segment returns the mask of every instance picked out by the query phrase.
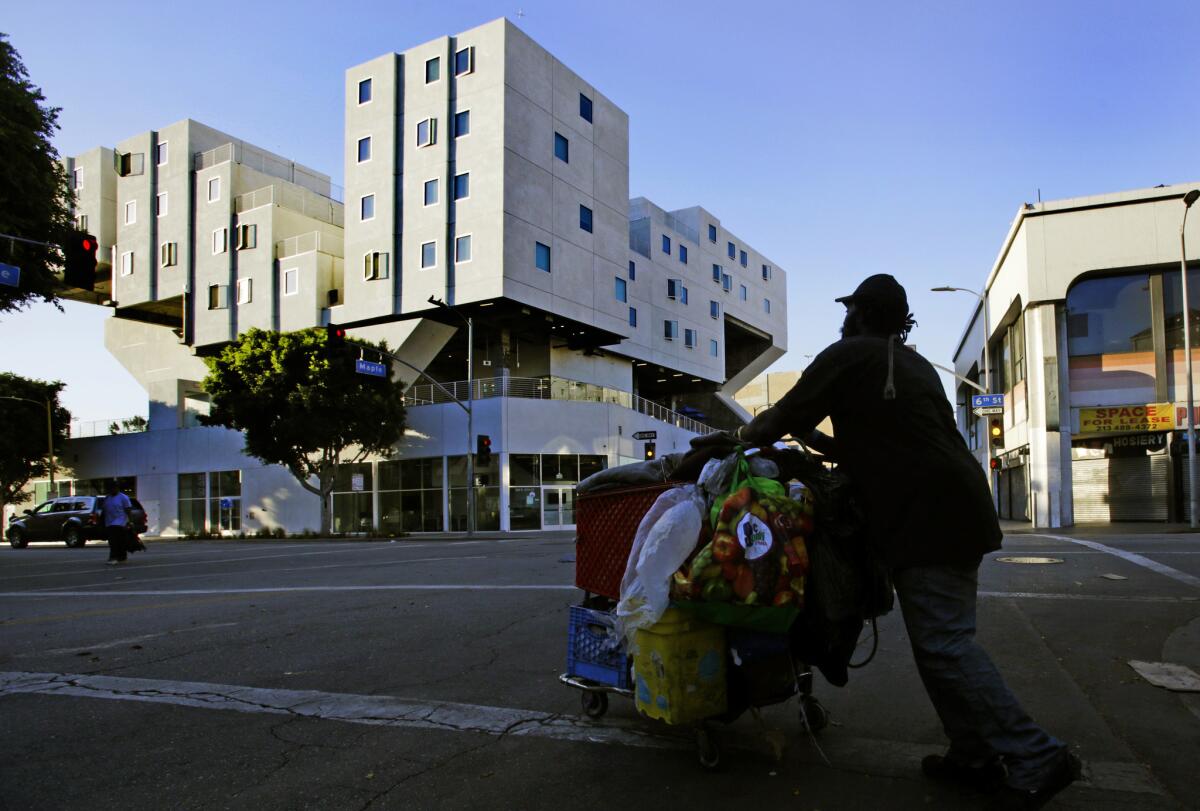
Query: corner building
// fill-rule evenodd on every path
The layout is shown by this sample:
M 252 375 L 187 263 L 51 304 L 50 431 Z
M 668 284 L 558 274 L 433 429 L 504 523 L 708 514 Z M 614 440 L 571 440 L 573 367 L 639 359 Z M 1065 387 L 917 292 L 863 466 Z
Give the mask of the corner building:
M 195 426 L 207 406 L 201 361 L 251 326 L 287 331 L 329 323 L 346 324 L 352 336 L 387 341 L 397 354 L 466 400 L 467 316 L 474 321 L 473 367 L 474 433 L 492 437 L 493 463 L 475 474 L 479 530 L 565 529 L 574 525 L 574 484 L 595 470 L 644 458 L 645 444 L 631 435 L 653 430 L 658 455 L 683 450 L 694 435 L 747 418 L 731 395 L 783 354 L 786 343 L 785 272 L 700 206 L 672 212 L 629 194 L 629 116 L 505 19 L 351 67 L 345 74 L 345 193 L 330 178 L 191 121 L 175 125 L 192 136 L 166 138 L 184 167 L 167 204 L 182 217 L 175 253 L 162 247 L 168 232 L 154 219 L 144 234 L 123 223 L 124 202 L 131 194 L 152 207 L 162 184 L 152 158 L 167 129 L 109 151 L 98 149 L 67 162 L 101 177 L 95 198 L 82 195 L 78 215 L 104 224 L 97 234 L 113 258 L 94 298 L 116 301 L 106 344 L 147 389 L 151 402 L 149 431 L 72 440 L 78 481 L 131 476 L 159 534 L 316 528 L 320 506 L 281 469 L 244 457 L 239 433 Z M 463 412 L 427 380 L 399 367 L 407 389 L 409 433 L 390 458 L 347 467 L 333 494 L 334 530 L 455 531 L 466 527 L 466 454 L 475 450 Z M 121 169 L 141 153 L 144 173 L 122 176 Z

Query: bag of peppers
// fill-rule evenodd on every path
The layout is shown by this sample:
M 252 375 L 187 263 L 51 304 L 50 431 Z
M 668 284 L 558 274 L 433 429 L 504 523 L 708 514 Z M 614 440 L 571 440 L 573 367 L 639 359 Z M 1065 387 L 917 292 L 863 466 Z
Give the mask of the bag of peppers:
M 803 607 L 809 560 L 805 537 L 813 530 L 812 502 L 790 498 L 783 484 L 773 479 L 752 476 L 744 456 L 740 453 L 729 491 L 713 503 L 709 524 L 702 533 L 696 554 L 673 575 L 670 595 L 681 607 L 715 623 L 771 630 L 786 630 Z

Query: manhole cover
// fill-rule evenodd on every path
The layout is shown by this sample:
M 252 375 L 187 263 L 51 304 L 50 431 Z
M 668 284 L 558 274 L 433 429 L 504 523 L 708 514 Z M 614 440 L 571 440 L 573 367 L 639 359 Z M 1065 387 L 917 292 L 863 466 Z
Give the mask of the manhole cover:
M 1012 556 L 1008 557 L 1000 557 L 996 559 L 999 562 L 1018 564 L 1056 564 L 1063 563 L 1064 559 L 1049 557 L 1027 556 Z

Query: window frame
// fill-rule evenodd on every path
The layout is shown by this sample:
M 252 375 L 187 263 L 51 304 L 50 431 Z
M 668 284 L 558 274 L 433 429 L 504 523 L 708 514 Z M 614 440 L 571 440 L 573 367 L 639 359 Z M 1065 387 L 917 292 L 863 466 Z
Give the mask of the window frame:
M 360 197 L 360 222 L 368 222 L 375 219 L 375 193 L 369 193 Z M 369 205 L 370 211 L 370 215 L 366 216 L 366 209 Z
M 357 140 L 357 164 L 360 165 L 371 162 L 373 158 L 373 137 L 369 134 Z M 367 156 L 363 158 L 363 147 L 365 143 Z
M 678 257 L 681 264 L 688 264 L 688 253 L 687 246 L 680 242 L 678 245 Z
M 475 72 L 475 50 L 474 46 L 469 46 L 455 51 L 453 63 L 454 77 L 459 77 L 470 74 Z M 467 61 L 466 69 L 459 69 L 459 57 L 465 53 Z
M 631 282 L 636 280 L 636 264 L 634 260 L 629 260 L 628 265 L 628 278 Z
M 213 230 L 211 246 L 212 250 L 212 255 L 219 255 L 228 252 L 228 228 L 223 226 Z M 218 248 L 218 235 L 220 235 L 220 248 Z
M 593 210 L 585 205 L 579 204 L 579 228 L 589 233 L 594 233 L 593 229 L 594 225 L 594 214 Z
M 684 347 L 693 351 L 696 347 L 697 339 L 697 331 L 693 328 L 684 328 Z
M 134 251 L 121 252 L 120 261 L 120 267 L 119 276 L 132 276 L 135 270 L 134 263 Z
M 440 185 L 439 178 L 435 178 L 424 181 L 423 188 L 423 194 L 424 206 L 428 206 L 437 205 L 440 201 Z M 432 184 L 433 196 L 434 199 L 430 202 L 429 197 L 430 184 Z
M 368 251 L 363 255 L 364 263 L 363 277 L 364 281 L 374 281 L 388 278 L 390 274 L 390 253 L 380 251 Z
M 169 207 L 169 198 L 167 190 L 155 194 L 155 200 L 156 218 L 160 218 L 167 215 Z
M 673 342 L 678 336 L 678 320 L 664 319 L 664 329 L 663 338 L 664 340 Z
M 210 203 L 219 202 L 221 198 L 221 177 L 218 175 L 207 178 L 207 188 L 206 186 L 207 202 Z
M 708 226 L 708 235 L 710 243 L 716 244 L 718 240 L 718 234 L 717 227 L 713 224 L 709 223 Z
M 358 107 L 373 102 L 373 76 L 368 76 L 358 81 L 357 86 L 357 91 Z M 363 98 L 364 92 L 364 85 L 366 90 L 366 99 Z
M 736 260 L 737 256 L 737 251 L 735 243 L 731 241 L 727 242 L 727 250 L 728 258 Z
M 715 320 L 719 320 L 721 316 L 720 309 L 720 302 L 716 300 L 710 300 L 710 317 Z
M 281 289 L 283 297 L 298 295 L 300 289 L 299 280 L 299 267 L 293 267 L 281 269 L 282 282 Z M 289 280 L 291 280 L 293 289 L 289 292 L 288 288 L 289 284 Z
M 124 208 L 124 214 L 123 225 L 128 226 L 136 224 L 137 220 L 137 199 L 126 201 Z
M 159 267 L 171 267 L 177 265 L 177 243 L 173 241 L 160 242 L 159 263 Z
M 437 144 L 437 118 L 433 117 L 429 117 L 418 121 L 416 127 L 416 147 L 421 150 Z M 421 133 L 421 127 L 427 124 L 426 137 L 426 142 L 422 144 Z
M 627 280 L 617 275 L 614 279 L 614 296 L 617 301 L 623 303 L 628 303 L 628 297 Z
M 228 290 L 226 285 L 216 284 L 210 284 L 208 287 L 208 310 L 228 309 Z
M 83 182 L 83 167 L 77 167 L 72 170 L 73 178 L 73 190 L 77 192 L 83 190 L 84 187 Z
M 247 223 L 245 224 L 238 224 L 236 232 L 236 250 L 249 250 L 257 248 L 257 223 Z
M 771 266 L 767 264 L 762 264 L 762 279 L 765 281 L 770 281 L 772 277 L 772 273 L 773 271 Z
M 457 139 L 469 136 L 471 132 L 471 127 L 470 108 L 456 112 L 453 116 L 453 137 Z M 460 118 L 465 117 L 466 125 L 466 130 L 465 132 L 460 129 Z
M 554 153 L 555 157 L 565 163 L 570 164 L 570 142 L 568 138 L 555 130 L 554 137 Z M 562 147 L 560 155 L 560 144 Z
M 719 357 L 719 343 L 717 339 L 710 339 L 710 353 L 709 353 L 711 357 Z
M 253 285 L 253 277 L 244 277 L 236 280 L 236 305 L 243 305 L 252 303 Z
M 769 298 L 763 298 L 763 310 L 765 314 L 771 314 L 771 303 Z
M 155 146 L 155 165 L 160 167 L 168 164 L 169 152 L 169 141 L 158 141 Z
M 437 266 L 437 245 L 436 241 L 429 241 L 420 244 L 420 262 L 419 266 L 421 270 L 435 269 Z M 432 249 L 432 259 L 427 265 L 426 260 L 426 248 Z
M 744 268 L 748 268 L 748 256 L 747 252 L 743 249 L 739 251 L 739 261 L 740 265 Z
M 440 55 L 425 60 L 424 67 L 424 77 L 426 85 L 435 83 L 441 80 L 440 71 Z M 431 67 L 432 65 L 434 76 L 430 78 Z
M 629 309 L 629 326 L 636 329 L 638 325 L 637 322 L 637 311 L 636 307 L 630 306 Z
M 579 95 L 580 99 L 580 117 L 589 123 L 594 123 L 593 117 L 594 115 L 594 104 L 592 99 L 580 91 Z
M 454 260 L 456 265 L 470 263 L 473 259 L 473 232 L 455 236 L 454 242 Z M 466 259 L 461 259 L 461 246 L 462 240 L 466 240 L 467 250 L 468 255 Z
M 548 273 L 552 273 L 552 253 L 551 246 L 535 240 L 535 258 L 534 265 L 535 269 Z M 544 268 L 539 264 L 543 249 L 546 261 Z
M 453 180 L 453 187 L 452 200 L 455 202 L 470 199 L 470 171 L 454 175 Z M 460 194 L 460 179 L 464 183 L 466 188 L 464 194 Z

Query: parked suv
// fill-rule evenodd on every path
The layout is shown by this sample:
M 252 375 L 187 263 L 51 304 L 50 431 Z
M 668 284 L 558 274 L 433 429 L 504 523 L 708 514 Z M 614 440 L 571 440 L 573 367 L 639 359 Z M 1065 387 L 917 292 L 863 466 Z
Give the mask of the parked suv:
M 105 539 L 102 510 L 105 496 L 68 496 L 48 500 L 11 522 L 7 532 L 8 540 L 13 548 L 24 548 L 31 541 L 45 541 L 62 540 L 69 547 L 75 548 L 82 547 L 91 539 Z M 147 531 L 146 511 L 137 500 L 131 497 L 132 509 L 129 513 L 133 523 L 133 531 L 139 535 Z

